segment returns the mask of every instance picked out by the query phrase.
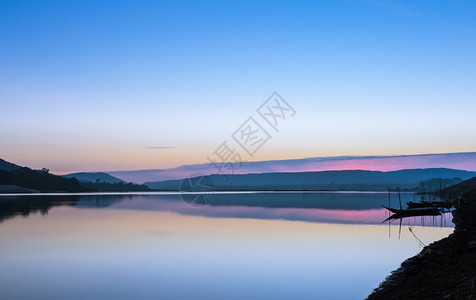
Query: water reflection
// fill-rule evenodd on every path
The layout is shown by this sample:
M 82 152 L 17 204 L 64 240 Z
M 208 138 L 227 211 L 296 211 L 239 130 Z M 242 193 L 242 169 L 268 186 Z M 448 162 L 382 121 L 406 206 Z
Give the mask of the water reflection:
M 50 209 L 55 206 L 69 205 L 70 206 L 75 204 L 79 200 L 79 196 L 73 195 L 66 196 L 60 195 L 62 196 L 4 196 L 0 197 L 0 222 L 13 217 L 18 216 L 26 217 L 33 213 L 39 213 L 42 215 L 47 215 Z
M 171 212 L 186 215 L 219 218 L 238 218 L 277 219 L 299 221 L 350 224 L 379 224 L 388 217 L 388 212 L 380 205 L 388 203 L 388 195 L 384 193 L 338 192 L 305 193 L 287 192 L 260 192 L 258 193 L 221 193 L 215 194 L 211 205 L 198 208 L 186 205 L 177 193 L 149 194 L 97 194 L 75 195 L 33 195 L 0 197 L 0 221 L 16 216 L 25 216 L 38 212 L 45 216 L 51 207 L 60 206 L 73 206 L 79 208 L 100 208 Z M 453 227 L 451 214 L 445 214 L 437 217 L 433 216 L 413 217 L 405 219 L 403 224 L 408 225 L 439 226 Z M 402 193 L 402 203 L 413 199 L 413 195 L 408 193 Z
M 257 194 L 218 194 L 210 207 L 193 208 L 186 205 L 177 194 L 80 195 L 0 197 L 1 217 L 10 219 L 0 225 L 0 299 L 297 299 L 362 299 L 405 259 L 418 253 L 422 246 L 451 234 L 452 228 L 425 227 L 415 226 L 412 230 L 402 229 L 400 238 L 386 238 L 388 227 L 379 223 L 387 216 L 379 204 L 387 199 L 385 195 L 306 193 L 261 193 Z M 395 233 L 398 227 L 390 225 Z

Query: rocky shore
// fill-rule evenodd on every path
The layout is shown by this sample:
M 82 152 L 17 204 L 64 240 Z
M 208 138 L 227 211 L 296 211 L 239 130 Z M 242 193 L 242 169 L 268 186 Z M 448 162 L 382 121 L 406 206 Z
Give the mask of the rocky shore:
M 403 262 L 400 268 L 396 270 L 369 295 L 367 299 L 371 300 L 376 299 L 476 299 L 476 191 L 466 195 L 467 203 L 460 206 L 453 212 L 453 221 L 456 231 L 446 238 L 428 245 L 417 255 Z

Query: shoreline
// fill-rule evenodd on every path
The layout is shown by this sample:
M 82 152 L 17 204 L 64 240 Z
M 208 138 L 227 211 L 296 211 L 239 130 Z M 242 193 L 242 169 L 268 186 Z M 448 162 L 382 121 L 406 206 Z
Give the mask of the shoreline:
M 457 208 L 453 213 L 454 232 L 447 237 L 424 247 L 420 253 L 404 261 L 399 268 L 393 271 L 366 299 L 372 300 L 377 299 L 475 299 L 476 293 L 476 193 L 468 196 L 468 203 Z
M 79 195 L 102 194 L 185 194 L 205 194 L 209 193 L 216 194 L 240 194 L 263 193 L 283 193 L 298 194 L 302 193 L 315 194 L 388 194 L 388 191 L 362 190 L 215 190 L 207 192 L 203 191 L 198 191 L 190 192 L 171 190 L 161 190 L 139 191 L 103 191 L 81 192 L 42 192 L 38 191 L 32 192 L 5 192 L 0 189 L 0 196 L 26 196 L 55 195 Z M 400 194 L 409 194 L 414 193 L 409 191 L 401 191 Z M 390 194 L 397 194 L 397 191 L 391 191 Z

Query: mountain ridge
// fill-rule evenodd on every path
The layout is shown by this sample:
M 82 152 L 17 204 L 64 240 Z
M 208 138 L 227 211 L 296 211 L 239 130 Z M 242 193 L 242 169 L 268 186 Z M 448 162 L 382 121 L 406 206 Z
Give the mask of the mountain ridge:
M 476 176 L 476 172 L 443 168 L 429 168 L 425 169 L 409 169 L 385 172 L 381 171 L 355 170 L 322 171 L 314 172 L 284 172 L 252 174 L 222 175 L 212 175 L 206 176 L 212 181 L 214 189 L 219 190 L 376 190 L 381 191 L 390 188 L 417 189 L 422 181 L 438 178 L 445 179 L 458 179 L 454 181 L 456 183 Z M 171 180 L 145 183 L 150 189 L 167 190 L 172 190 L 179 191 L 182 180 Z M 201 177 L 192 177 L 196 179 Z
M 20 169 L 22 167 L 17 165 L 0 158 L 0 170 L 6 170 L 8 171 L 16 169 Z
M 241 166 L 237 163 L 230 164 L 234 169 L 235 174 L 241 174 L 283 172 L 306 172 L 340 170 L 358 170 L 383 171 L 394 171 L 407 169 L 430 168 L 445 168 L 472 171 L 476 171 L 476 152 L 458 152 L 456 153 L 420 154 L 408 155 L 398 155 L 350 156 L 318 157 L 312 157 L 296 159 L 243 162 Z M 140 183 L 173 180 L 185 178 L 193 174 L 200 173 L 204 175 L 216 174 L 220 171 L 209 163 L 184 165 L 172 168 L 120 171 L 111 171 L 105 172 L 126 181 Z
M 101 183 L 100 178 L 95 178 L 94 182 L 90 181 L 80 181 L 74 176 L 66 177 L 50 173 L 48 169 L 44 168 L 41 170 L 34 170 L 27 167 L 21 167 L 2 159 L 1 162 L 4 169 L 0 169 L 0 193 L 13 194 L 11 193 L 62 192 L 76 193 L 81 192 L 117 192 L 140 191 L 150 191 L 147 186 L 130 183 L 126 183 L 121 180 L 104 173 L 89 173 L 81 174 L 85 177 L 92 176 L 96 177 L 100 176 L 103 180 Z M 105 182 L 107 180 L 116 182 Z
M 62 177 L 69 178 L 75 178 L 81 182 L 85 181 L 88 182 L 93 182 L 93 183 L 97 182 L 104 183 L 102 182 L 109 183 L 126 183 L 126 182 L 122 180 L 107 173 L 101 172 L 78 172 L 76 173 L 72 173 L 64 175 L 62 175 Z

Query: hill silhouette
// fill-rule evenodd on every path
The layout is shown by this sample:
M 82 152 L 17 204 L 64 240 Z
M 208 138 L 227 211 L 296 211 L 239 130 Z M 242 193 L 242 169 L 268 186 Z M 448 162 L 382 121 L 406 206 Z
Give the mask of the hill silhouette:
M 342 156 L 318 157 L 291 159 L 262 161 L 254 161 L 226 164 L 226 167 L 233 168 L 236 174 L 254 174 L 280 172 L 317 172 L 331 170 L 366 170 L 387 172 L 408 169 L 446 168 L 450 169 L 476 171 L 476 152 L 468 152 L 464 153 L 451 153 L 429 154 L 386 156 Z M 180 180 L 192 174 L 202 174 L 206 175 L 217 174 L 217 166 L 209 163 L 185 165 L 164 169 L 155 169 L 120 171 L 106 172 L 109 174 L 117 177 L 129 182 L 141 183 L 150 182 L 156 182 L 170 180 Z
M 476 194 L 476 177 L 472 178 L 457 184 L 449 187 L 443 190 L 442 193 L 449 196 L 450 197 L 454 198 L 464 196 L 468 194 Z
M 413 169 L 387 172 L 355 170 L 343 171 L 301 172 L 293 173 L 269 173 L 255 174 L 233 175 L 226 176 L 220 175 L 211 175 L 209 176 L 216 190 L 322 190 L 352 190 L 359 191 L 370 190 L 381 191 L 390 188 L 412 189 L 415 190 L 419 188 L 420 182 L 438 178 L 447 179 L 455 179 L 451 182 L 456 182 L 476 176 L 476 172 L 439 168 L 432 169 Z M 180 186 L 183 180 L 169 180 L 171 181 L 153 182 L 144 183 L 152 189 L 176 191 L 180 190 Z
M 78 180 L 74 178 L 70 178 L 70 179 L 48 173 L 46 170 L 33 170 L 26 167 L 12 170 L 0 170 L 0 185 L 11 185 L 43 192 L 85 192 L 89 190 L 82 186 Z
M 98 182 L 94 183 L 92 182 L 86 181 L 81 183 L 82 186 L 92 191 L 103 192 L 135 192 L 148 191 L 150 190 L 148 186 L 131 183 L 118 182 L 114 183 Z
M 0 159 L 0 170 L 13 170 L 21 168 L 21 167 L 15 164 L 9 162 L 2 159 Z
M 3 169 L 0 169 L 0 193 L 20 193 L 43 192 L 67 192 L 71 193 L 84 192 L 118 192 L 141 191 L 146 191 L 150 190 L 147 186 L 130 183 L 126 184 L 121 180 L 109 175 L 105 173 L 88 173 L 84 176 L 79 175 L 80 178 L 91 177 L 100 177 L 94 179 L 94 182 L 86 181 L 80 182 L 76 177 L 72 176 L 69 178 L 52 174 L 45 167 L 41 170 L 35 170 L 25 167 L 21 167 L 1 159 L 0 163 Z M 96 179 L 103 179 L 102 183 L 96 180 Z
M 125 183 L 125 181 L 115 177 L 103 172 L 77 172 L 79 173 L 74 173 L 63 175 L 62 176 L 66 178 L 71 178 L 75 177 L 77 179 L 81 182 L 90 182 L 97 183 L 95 182 L 104 183 L 112 183 L 110 184 L 119 183 Z

